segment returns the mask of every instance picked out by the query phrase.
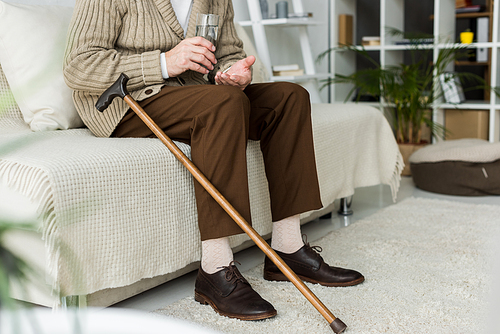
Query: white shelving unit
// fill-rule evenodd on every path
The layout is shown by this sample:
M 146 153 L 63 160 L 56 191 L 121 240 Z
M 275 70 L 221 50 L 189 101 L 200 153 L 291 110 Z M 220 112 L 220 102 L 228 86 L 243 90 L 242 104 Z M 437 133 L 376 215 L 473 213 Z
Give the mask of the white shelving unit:
M 403 61 L 403 51 L 407 48 L 403 45 L 394 45 L 395 38 L 386 34 L 387 27 L 393 27 L 404 31 L 404 13 L 405 9 L 404 0 L 380 0 L 380 25 L 379 32 L 374 32 L 373 35 L 380 35 L 381 41 L 380 46 L 373 46 L 365 47 L 366 50 L 380 53 L 380 62 L 383 67 L 393 64 L 397 64 Z M 433 31 L 435 44 L 422 46 L 433 49 L 433 59 L 436 60 L 441 49 L 445 49 L 450 44 L 440 44 L 439 41 L 447 40 L 454 41 L 456 20 L 455 11 L 455 0 L 434 0 L 434 22 Z M 486 101 L 468 101 L 462 104 L 456 105 L 441 103 L 435 106 L 433 110 L 434 120 L 444 125 L 445 109 L 471 109 L 489 111 L 489 142 L 500 142 L 500 99 L 494 94 L 490 94 L 490 99 Z M 470 44 L 471 48 L 482 47 L 490 49 L 491 67 L 490 86 L 496 86 L 500 84 L 500 76 L 498 69 L 500 41 L 499 36 L 499 6 L 493 6 L 493 20 L 491 42 Z M 332 23 L 331 46 L 338 45 L 338 18 L 340 14 L 349 14 L 354 17 L 353 38 L 356 42 L 356 0 L 330 0 L 330 15 Z M 347 75 L 353 73 L 356 69 L 356 61 L 351 52 L 343 51 L 333 51 L 330 57 L 332 72 Z M 345 85 L 331 85 L 332 102 L 343 102 L 351 88 Z M 449 70 L 455 69 L 453 63 Z
M 329 78 L 330 74 L 326 73 L 317 73 L 313 56 L 311 49 L 307 27 L 323 23 L 310 18 L 294 18 L 262 19 L 260 4 L 259 0 L 247 0 L 250 18 L 250 21 L 240 21 L 239 24 L 244 27 L 251 27 L 253 33 L 255 46 L 260 59 L 266 67 L 268 71 L 272 74 L 272 64 L 270 51 L 266 29 L 278 29 L 294 27 L 298 29 L 298 37 L 300 44 L 305 74 L 301 76 L 272 76 L 271 81 L 291 81 L 299 83 L 307 89 L 311 96 L 311 101 L 315 103 L 322 103 L 319 91 L 318 80 Z M 305 12 L 302 2 L 302 0 L 292 0 L 293 10 L 296 14 Z

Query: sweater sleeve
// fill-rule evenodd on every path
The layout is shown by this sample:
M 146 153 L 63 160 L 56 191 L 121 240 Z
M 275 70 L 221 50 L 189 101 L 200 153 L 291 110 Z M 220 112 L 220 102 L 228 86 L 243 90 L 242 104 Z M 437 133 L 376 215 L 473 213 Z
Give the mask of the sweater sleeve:
M 85 91 L 98 94 L 108 88 L 118 77 L 121 73 L 125 73 L 130 78 L 128 86 L 132 90 L 140 89 L 148 85 L 163 83 L 160 62 L 160 50 L 148 51 L 142 53 L 118 50 L 116 46 L 116 42 L 122 32 L 123 26 L 122 19 L 128 9 L 118 0 L 77 0 L 68 33 L 64 64 L 64 75 L 67 85 L 74 90 Z

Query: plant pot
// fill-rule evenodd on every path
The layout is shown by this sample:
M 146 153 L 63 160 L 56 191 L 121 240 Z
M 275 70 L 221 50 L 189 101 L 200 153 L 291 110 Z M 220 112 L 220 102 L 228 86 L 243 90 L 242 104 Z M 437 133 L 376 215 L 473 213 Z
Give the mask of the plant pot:
M 408 143 L 398 143 L 398 146 L 403 158 L 405 164 L 405 168 L 403 170 L 402 175 L 405 176 L 411 176 L 411 173 L 409 159 L 410 157 L 413 153 L 421 148 L 426 147 L 427 143 L 414 144 Z
M 469 44 L 473 42 L 474 34 L 473 32 L 461 32 L 460 35 L 460 39 L 461 43 L 465 44 Z

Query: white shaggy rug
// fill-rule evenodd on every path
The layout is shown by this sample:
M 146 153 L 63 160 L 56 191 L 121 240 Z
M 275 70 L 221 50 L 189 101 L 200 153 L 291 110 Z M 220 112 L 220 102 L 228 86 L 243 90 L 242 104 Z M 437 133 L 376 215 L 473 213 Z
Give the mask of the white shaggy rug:
M 488 297 L 490 286 L 494 239 L 498 240 L 500 229 L 500 206 L 467 204 L 448 201 L 411 198 L 388 207 L 365 219 L 331 233 L 314 243 L 323 247 L 322 257 L 331 265 L 357 269 L 365 275 L 366 281 L 357 287 L 331 288 L 308 284 L 311 289 L 332 312 L 349 326 L 346 332 L 350 334 L 373 333 L 483 333 L 488 315 Z M 154 313 L 191 321 L 224 333 L 302 333 L 333 333 L 325 320 L 291 283 L 281 282 L 267 282 L 262 277 L 263 264 L 243 274 L 253 287 L 279 311 L 275 318 L 262 321 L 248 322 L 219 316 L 208 306 L 203 306 L 190 297 L 158 310 Z

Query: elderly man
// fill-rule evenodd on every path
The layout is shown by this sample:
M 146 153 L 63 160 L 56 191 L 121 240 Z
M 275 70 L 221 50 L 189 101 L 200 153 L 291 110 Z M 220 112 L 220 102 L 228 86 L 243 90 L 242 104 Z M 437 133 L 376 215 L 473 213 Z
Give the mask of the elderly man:
M 232 0 L 77 0 L 69 32 L 64 67 L 65 81 L 74 91 L 73 98 L 78 111 L 87 127 L 98 137 L 153 137 L 152 133 L 122 100 L 116 99 L 104 114 L 93 108 L 99 96 L 123 73 L 128 74 L 130 94 L 170 138 L 190 144 L 193 162 L 240 213 L 251 223 L 246 163 L 246 147 L 248 139 L 260 141 L 270 193 L 273 224 L 272 247 L 303 280 L 328 286 L 347 286 L 361 283 L 364 279 L 360 272 L 328 266 L 315 250 L 303 242 L 300 230 L 299 213 L 322 208 L 316 171 L 308 93 L 300 86 L 290 83 L 251 84 L 251 69 L 256 57 L 246 57 L 234 28 Z M 202 246 L 202 259 L 195 287 L 195 300 L 210 305 L 220 314 L 245 320 L 258 320 L 276 316 L 276 309 L 256 293 L 235 267 L 228 237 L 243 232 L 198 183 L 194 184 Z M 212 13 L 220 16 L 218 40 L 215 45 L 194 34 L 197 13 Z M 274 265 L 266 259 L 264 277 L 269 280 L 287 280 Z

